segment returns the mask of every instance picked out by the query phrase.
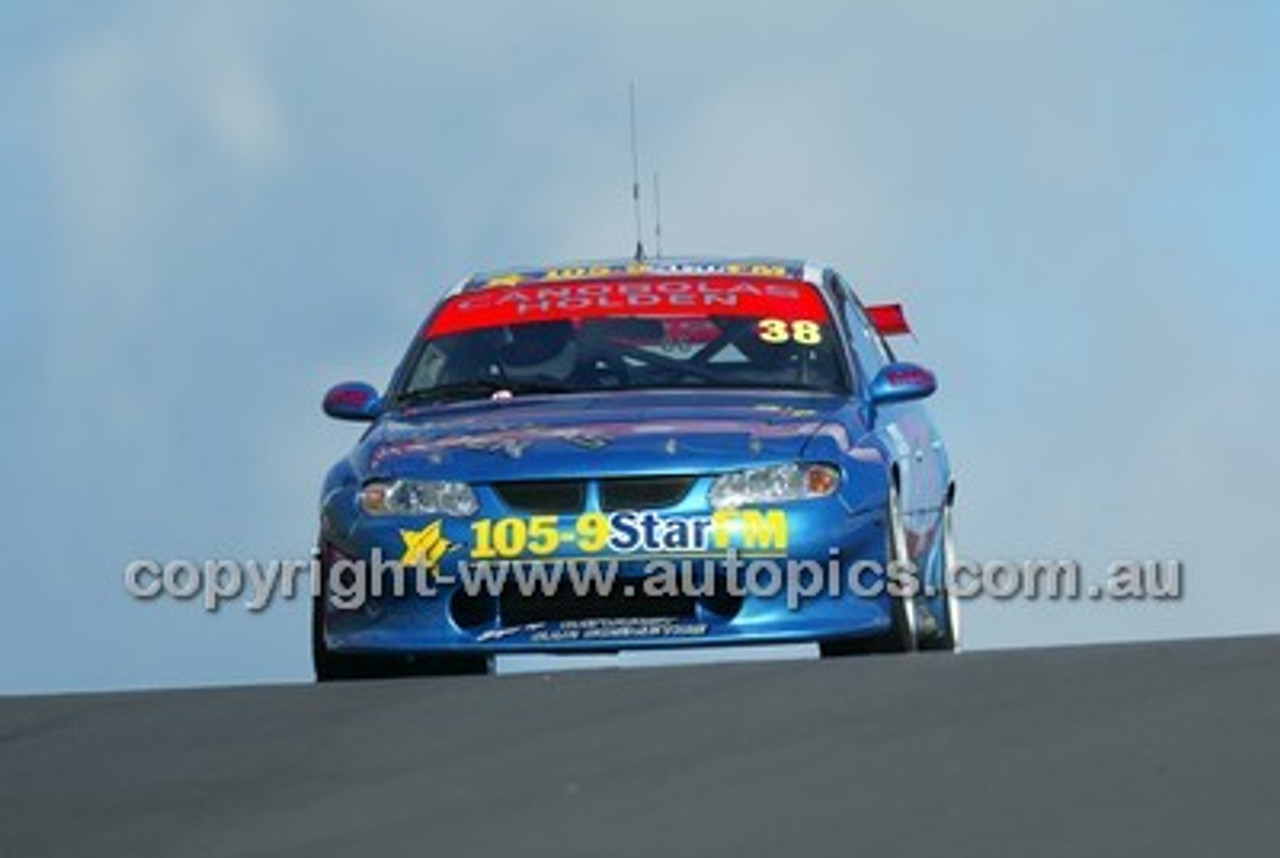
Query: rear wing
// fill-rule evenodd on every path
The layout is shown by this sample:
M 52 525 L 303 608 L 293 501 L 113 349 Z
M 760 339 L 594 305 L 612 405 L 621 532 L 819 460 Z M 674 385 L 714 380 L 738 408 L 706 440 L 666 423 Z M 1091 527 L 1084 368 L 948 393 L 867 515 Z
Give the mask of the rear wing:
M 871 305 L 864 308 L 870 322 L 880 336 L 885 337 L 912 334 L 912 331 L 906 319 L 902 304 L 883 304 L 881 305 Z

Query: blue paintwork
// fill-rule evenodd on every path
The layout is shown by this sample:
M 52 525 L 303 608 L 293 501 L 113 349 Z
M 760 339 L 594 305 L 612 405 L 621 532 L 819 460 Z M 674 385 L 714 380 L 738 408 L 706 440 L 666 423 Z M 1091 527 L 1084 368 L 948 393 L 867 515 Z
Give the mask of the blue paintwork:
M 933 394 L 937 386 L 935 377 L 931 371 L 915 364 L 904 362 L 895 362 L 885 366 L 875 376 L 868 387 L 868 397 L 871 404 L 877 406 L 923 399 Z
M 788 557 L 826 561 L 834 547 L 846 563 L 859 559 L 885 561 L 888 487 L 896 474 L 911 553 L 931 586 L 940 584 L 942 572 L 941 521 L 952 480 L 942 441 L 919 400 L 936 385 L 927 369 L 897 362 L 872 331 L 852 290 L 831 272 L 823 271 L 821 286 L 847 348 L 855 391 L 847 396 L 799 392 L 676 390 L 521 396 L 503 401 L 478 400 L 395 409 L 351 384 L 327 412 L 344 419 L 375 419 L 355 448 L 329 471 L 322 493 L 322 543 L 348 557 L 367 558 L 376 546 L 389 559 L 398 559 L 405 546 L 401 535 L 440 519 L 442 535 L 453 545 L 445 564 L 473 549 L 473 519 L 517 516 L 490 486 L 501 481 L 652 475 L 697 475 L 694 487 L 680 504 L 663 514 L 695 516 L 711 513 L 706 494 L 715 475 L 747 467 L 795 462 L 825 462 L 838 466 L 843 480 L 835 496 L 773 505 L 788 517 Z M 558 651 L 810 640 L 881 634 L 890 627 L 889 598 L 818 597 L 791 611 L 783 600 L 747 597 L 736 614 L 726 619 L 699 605 L 697 635 L 560 641 L 535 640 L 529 630 L 504 627 L 500 617 L 475 627 L 461 628 L 450 614 L 450 592 L 429 596 L 382 597 L 355 611 L 325 607 L 324 642 L 334 652 L 388 653 Z M 361 512 L 356 495 L 371 480 L 401 477 L 461 481 L 473 486 L 481 507 L 472 518 L 374 517 Z M 619 570 L 622 577 L 638 574 L 639 563 L 625 563 Z M 586 509 L 598 509 L 598 494 L 590 489 Z M 463 282 L 469 288 L 488 279 L 486 274 Z M 572 527 L 571 516 L 557 520 L 561 530 Z M 563 546 L 551 558 L 575 553 Z M 404 363 L 391 384 L 399 384 Z

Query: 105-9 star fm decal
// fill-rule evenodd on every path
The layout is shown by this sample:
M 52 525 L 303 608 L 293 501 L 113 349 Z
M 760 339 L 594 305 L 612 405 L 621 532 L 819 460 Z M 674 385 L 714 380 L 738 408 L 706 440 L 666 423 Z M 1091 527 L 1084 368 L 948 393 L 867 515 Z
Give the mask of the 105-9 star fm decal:
M 527 517 L 480 518 L 470 523 L 471 536 L 468 559 L 481 561 L 544 557 L 574 550 L 586 556 L 651 557 L 700 556 L 735 548 L 750 556 L 784 556 L 789 542 L 788 517 L 782 509 L 721 509 L 708 515 L 666 515 L 651 511 L 589 512 L 574 516 L 538 515 Z M 438 519 L 425 524 L 420 530 L 401 529 L 399 533 L 403 546 L 401 566 L 435 569 L 448 551 L 465 546 L 449 541 L 443 533 L 443 521 Z

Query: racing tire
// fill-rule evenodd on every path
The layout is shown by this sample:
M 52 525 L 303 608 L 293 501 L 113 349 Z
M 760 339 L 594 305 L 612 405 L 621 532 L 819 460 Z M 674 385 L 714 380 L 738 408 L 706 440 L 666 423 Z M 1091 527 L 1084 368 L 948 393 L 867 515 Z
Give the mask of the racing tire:
M 314 674 L 318 683 L 347 680 L 394 678 L 417 676 L 454 676 L 487 674 L 489 668 L 489 658 L 478 654 L 433 653 L 389 656 L 384 655 L 340 653 L 329 649 L 324 639 L 323 596 L 313 597 L 312 622 L 312 654 Z
M 824 658 L 877 653 L 905 653 L 917 651 L 918 645 L 918 635 L 916 609 L 912 599 L 900 595 L 890 594 L 890 628 L 879 635 L 838 638 L 819 642 L 820 655 Z M 888 550 L 887 555 L 889 564 L 904 561 L 908 556 L 905 524 L 902 517 L 896 479 L 890 480 L 889 497 L 887 505 Z
M 945 613 L 931 633 L 920 635 L 919 647 L 922 651 L 953 652 L 960 648 L 961 632 L 962 627 L 959 604 L 954 594 L 946 588 L 950 572 L 956 561 L 953 518 L 954 497 L 949 497 L 943 511 L 942 530 L 942 554 L 943 572 L 941 585 L 943 589 L 941 598 Z

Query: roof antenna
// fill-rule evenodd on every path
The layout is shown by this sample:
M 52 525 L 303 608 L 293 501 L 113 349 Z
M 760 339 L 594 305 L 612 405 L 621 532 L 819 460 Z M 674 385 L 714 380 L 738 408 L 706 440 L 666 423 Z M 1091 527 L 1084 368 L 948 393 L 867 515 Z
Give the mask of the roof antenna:
M 656 170 L 653 175 L 653 187 L 655 214 L 654 233 L 655 256 L 660 259 L 663 255 L 662 244 L 661 196 L 660 193 L 660 178 L 659 174 Z
M 637 123 L 636 118 L 636 85 L 634 79 L 629 84 L 630 126 L 630 138 L 633 175 L 632 193 L 633 197 L 636 241 L 635 256 L 635 262 L 643 262 L 645 258 L 643 243 L 640 190 Z

